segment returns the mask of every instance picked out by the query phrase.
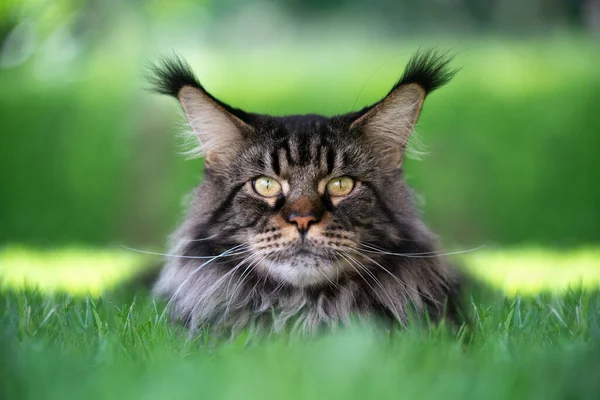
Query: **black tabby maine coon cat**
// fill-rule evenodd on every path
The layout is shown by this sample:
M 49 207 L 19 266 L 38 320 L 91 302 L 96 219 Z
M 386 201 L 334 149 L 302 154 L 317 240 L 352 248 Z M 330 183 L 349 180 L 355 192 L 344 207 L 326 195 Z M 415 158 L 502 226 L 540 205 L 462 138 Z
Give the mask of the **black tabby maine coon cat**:
M 357 321 L 370 325 L 379 320 L 405 325 L 411 311 L 427 312 L 433 320 L 458 318 L 459 277 L 448 265 L 414 206 L 413 195 L 403 178 L 402 164 L 408 141 L 427 95 L 450 80 L 454 73 L 449 67 L 449 58 L 431 51 L 418 53 L 410 60 L 400 80 L 380 102 L 359 111 L 328 118 L 316 115 L 276 117 L 245 112 L 223 103 L 206 91 L 183 59 L 164 60 L 154 68 L 153 84 L 156 91 L 177 98 L 199 143 L 195 155 L 205 157 L 205 179 L 194 192 L 187 216 L 173 238 L 167 261 L 154 288 L 155 294 L 168 299 L 168 309 L 174 319 L 186 325 L 192 332 L 208 327 L 214 334 L 234 334 L 244 327 L 269 333 L 290 330 L 308 334 Z

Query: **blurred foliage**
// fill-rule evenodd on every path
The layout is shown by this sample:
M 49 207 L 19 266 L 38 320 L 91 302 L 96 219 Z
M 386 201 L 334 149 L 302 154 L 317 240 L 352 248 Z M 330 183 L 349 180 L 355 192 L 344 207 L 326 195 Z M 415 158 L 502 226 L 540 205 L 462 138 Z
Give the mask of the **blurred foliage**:
M 469 51 L 460 53 L 455 63 L 464 67 L 453 83 L 428 98 L 417 132 L 429 152 L 422 162 L 408 162 L 406 176 L 422 195 L 425 216 L 449 243 L 479 243 L 483 242 L 561 244 L 596 242 L 600 236 L 599 214 L 600 196 L 596 155 L 599 144 L 600 116 L 595 109 L 600 100 L 600 78 L 597 68 L 600 57 L 592 51 L 594 44 L 580 38 L 566 41 L 471 42 Z M 201 162 L 184 162 L 177 137 L 177 104 L 142 91 L 140 60 L 133 58 L 126 61 L 105 52 L 82 59 L 76 69 L 84 76 L 77 81 L 35 81 L 31 65 L 3 71 L 0 83 L 6 89 L 0 97 L 0 118 L 3 124 L 0 187 L 2 200 L 0 241 L 36 242 L 44 244 L 76 242 L 103 243 L 162 243 L 179 216 L 182 196 L 200 180 Z M 391 46 L 361 55 L 362 43 L 350 54 L 341 49 L 342 58 L 327 60 L 328 49 L 266 50 L 256 54 L 205 48 L 201 55 L 210 57 L 203 62 L 191 59 L 208 88 L 232 104 L 255 111 L 280 114 L 311 112 L 334 114 L 355 109 L 382 96 L 397 76 L 410 51 Z M 401 54 L 382 66 L 380 61 Z M 304 54 L 312 54 L 312 61 L 303 60 Z M 278 59 L 276 65 L 264 61 Z
M 473 10 L 484 9 L 480 0 L 420 2 L 330 2 L 268 1 L 257 3 L 237 1 L 62 1 L 29 0 L 4 2 L 0 8 L 0 189 L 0 243 L 21 242 L 50 245 L 68 243 L 161 245 L 180 217 L 182 196 L 201 180 L 201 160 L 185 162 L 180 154 L 178 107 L 175 102 L 144 92 L 144 64 L 174 50 L 186 56 L 209 91 L 238 107 L 273 114 L 316 112 L 331 115 L 349 111 L 378 100 L 398 77 L 409 55 L 421 46 L 438 45 L 440 49 L 451 48 L 462 71 L 449 86 L 428 98 L 417 132 L 429 153 L 421 162 L 407 162 L 406 177 L 417 188 L 427 221 L 451 244 L 522 243 L 565 245 L 599 242 L 600 192 L 596 152 L 599 147 L 600 60 L 595 39 L 582 31 L 567 32 L 558 20 L 568 20 L 564 1 L 537 1 L 521 9 L 516 2 L 493 2 L 488 11 L 510 6 L 521 14 L 542 7 L 557 18 L 538 12 L 544 37 L 517 37 L 512 30 L 475 39 L 457 26 L 452 35 L 423 35 L 437 15 L 453 5 L 463 20 L 486 21 Z M 375 12 L 424 23 L 422 31 L 400 22 L 392 31 Z M 486 28 L 504 26 L 493 17 Z M 415 15 L 403 10 L 412 7 L 419 10 Z
M 85 29 L 100 35 L 104 32 L 103 27 L 110 18 L 116 18 L 122 10 L 133 10 L 151 25 L 174 19 L 185 24 L 194 19 L 203 25 L 210 25 L 218 31 L 218 26 L 230 18 L 243 23 L 241 16 L 256 15 L 266 11 L 280 18 L 308 23 L 312 20 L 321 20 L 326 24 L 348 23 L 348 27 L 362 22 L 373 24 L 384 31 L 407 34 L 421 33 L 460 32 L 464 33 L 509 31 L 513 33 L 548 31 L 558 28 L 578 28 L 593 31 L 599 27 L 600 4 L 599 0 L 530 0 L 526 2 L 515 0 L 407 0 L 401 1 L 379 0 L 364 1 L 350 0 L 265 0 L 249 2 L 245 0 L 176 0 L 172 1 L 148 0 L 135 0 L 124 3 L 117 0 L 4 0 L 0 5 L 0 38 L 24 20 L 34 19 L 40 31 L 61 24 L 75 14 L 84 15 L 87 23 Z

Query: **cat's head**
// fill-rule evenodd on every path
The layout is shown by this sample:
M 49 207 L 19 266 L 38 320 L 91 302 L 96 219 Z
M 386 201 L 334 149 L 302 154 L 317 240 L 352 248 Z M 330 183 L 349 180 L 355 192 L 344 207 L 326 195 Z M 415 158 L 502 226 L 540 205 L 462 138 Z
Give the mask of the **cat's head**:
M 449 58 L 430 51 L 418 54 L 410 60 L 400 80 L 381 101 L 360 111 L 329 118 L 312 115 L 277 117 L 248 113 L 221 102 L 206 91 L 182 59 L 165 60 L 155 68 L 155 90 L 178 99 L 199 145 L 193 152 L 205 160 L 205 176 L 188 217 L 187 225 L 195 230 L 193 237 L 218 253 L 231 248 L 229 254 L 244 254 L 244 260 L 231 268 L 251 268 L 252 271 L 295 286 L 311 286 L 333 281 L 345 274 L 359 273 L 371 263 L 364 250 L 417 241 L 420 222 L 413 209 L 410 191 L 402 179 L 401 168 L 407 145 L 427 94 L 450 80 L 455 72 L 448 68 Z

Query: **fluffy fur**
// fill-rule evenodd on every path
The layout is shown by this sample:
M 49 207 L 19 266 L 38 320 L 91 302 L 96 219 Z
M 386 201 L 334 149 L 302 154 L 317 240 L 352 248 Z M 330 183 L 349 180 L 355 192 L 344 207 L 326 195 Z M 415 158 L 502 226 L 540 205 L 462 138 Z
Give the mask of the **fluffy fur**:
M 269 332 L 292 329 L 308 334 L 346 324 L 355 319 L 369 325 L 381 320 L 404 325 L 411 310 L 428 313 L 432 319 L 457 318 L 458 279 L 441 254 L 434 237 L 422 222 L 414 205 L 412 192 L 403 179 L 401 163 L 406 145 L 427 94 L 449 81 L 453 74 L 447 57 L 428 50 L 412 58 L 400 80 L 382 101 L 360 111 L 329 118 L 314 115 L 277 117 L 247 113 L 222 103 L 203 88 L 183 59 L 163 60 L 154 69 L 155 91 L 178 98 L 197 138 L 206 161 L 204 180 L 194 193 L 184 222 L 173 236 L 167 261 L 154 288 L 156 294 L 168 299 L 168 307 L 173 318 L 189 327 L 191 333 L 206 327 L 216 334 L 233 334 L 246 327 Z M 267 175 L 281 185 L 281 193 L 271 198 L 262 197 L 255 188 L 256 178 Z M 337 177 L 349 177 L 355 182 L 352 190 L 344 196 L 334 196 L 327 190 L 328 182 Z M 299 214 L 310 219 L 304 228 L 293 218 Z

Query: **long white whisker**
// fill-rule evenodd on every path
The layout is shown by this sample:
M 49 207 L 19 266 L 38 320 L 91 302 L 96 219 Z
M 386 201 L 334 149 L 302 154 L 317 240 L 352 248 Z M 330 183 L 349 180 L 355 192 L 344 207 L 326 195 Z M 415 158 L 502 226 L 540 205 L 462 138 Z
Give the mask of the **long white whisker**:
M 229 271 L 222 276 L 214 282 L 196 302 L 197 304 L 203 301 L 207 296 L 212 294 L 218 288 L 217 285 L 220 285 L 222 280 L 223 282 L 227 277 L 231 278 L 236 271 L 243 266 L 243 264 L 255 256 L 255 254 L 252 254 L 241 261 Z
M 243 260 L 237 265 L 233 268 L 236 268 L 249 261 L 250 261 L 250 263 L 248 267 L 259 257 L 259 254 L 255 253 L 254 253 L 247 257 Z M 230 297 L 229 294 L 229 290 L 232 282 L 233 276 L 231 276 L 228 282 L 226 290 L 226 297 Z M 246 271 L 244 271 L 243 275 Z M 236 287 L 235 285 L 234 288 Z
M 228 297 L 231 301 L 228 301 L 226 309 L 223 315 L 227 315 L 229 311 L 231 303 L 234 298 L 236 293 L 242 286 L 245 281 L 250 275 L 254 270 L 258 264 L 264 260 L 267 256 L 263 256 L 256 259 L 251 262 L 246 269 L 241 275 L 230 297 Z M 248 294 L 251 295 L 251 292 Z
M 348 263 L 354 270 L 373 291 L 375 291 L 375 289 L 360 273 L 357 269 L 354 264 L 345 254 L 340 251 L 338 254 L 345 260 L 348 262 Z
M 251 290 L 251 293 L 254 292 L 255 289 L 261 280 L 263 281 L 263 285 L 264 287 L 264 282 L 266 282 L 266 279 L 267 275 L 265 272 L 264 277 L 264 278 L 257 279 L 256 283 L 255 284 Z M 266 255 L 262 257 L 256 264 L 260 263 L 266 259 L 267 257 L 267 255 Z
M 144 254 L 163 256 L 168 257 L 188 259 L 211 259 L 216 256 L 186 256 L 170 254 L 164 253 L 154 252 L 132 248 L 122 245 L 122 247 L 128 250 Z M 239 253 L 229 253 L 228 256 L 233 256 L 241 254 L 243 254 L 243 252 Z
M 398 256 L 410 258 L 430 258 L 461 254 L 472 252 L 479 250 L 485 247 L 485 244 L 471 249 L 451 252 L 442 252 L 436 251 L 417 253 L 396 253 L 381 249 L 375 246 L 369 245 L 364 243 L 360 243 L 361 247 L 366 247 L 361 250 L 368 252 L 377 254 Z
M 177 295 L 182 288 L 189 280 L 194 275 L 201 269 L 215 260 L 222 257 L 226 256 L 227 253 L 233 251 L 238 250 L 238 249 L 249 245 L 246 243 L 242 243 L 231 248 L 213 257 L 209 260 L 201 264 L 189 273 L 186 278 L 178 287 L 170 297 L 164 310 L 163 314 L 166 312 Z M 245 250 L 246 253 L 251 250 Z
M 406 283 L 402 281 L 390 271 L 378 262 L 372 258 L 355 249 L 349 248 L 345 250 L 352 251 L 358 254 L 382 269 L 394 279 L 398 283 L 402 286 L 406 293 L 410 296 L 408 293 L 408 289 L 410 289 L 418 295 L 418 296 L 422 296 L 435 303 L 439 305 L 441 303 L 437 300 L 428 296 L 423 293 L 421 293 L 416 289 L 407 285 Z
M 221 286 L 224 280 L 231 275 L 231 276 L 240 268 L 242 264 L 238 264 L 237 266 L 233 268 L 211 284 L 211 286 L 207 289 L 205 291 L 200 298 L 197 299 L 195 303 L 196 305 L 202 303 L 207 297 L 211 295 L 216 291 L 221 288 Z
M 213 239 L 219 236 L 215 234 L 204 238 L 196 239 L 177 239 L 181 242 L 199 242 Z
M 366 273 L 370 276 L 388 298 L 390 302 L 390 307 L 392 307 L 397 319 L 401 321 L 400 314 L 397 309 L 397 305 L 396 304 L 389 293 L 371 271 L 369 271 L 367 267 L 351 256 L 348 253 L 342 252 L 349 260 L 351 260 Z M 369 285 L 373 291 L 375 289 L 370 285 Z M 359 275 L 361 274 L 355 269 Z M 368 283 L 364 278 L 362 279 Z
M 341 285 L 337 282 L 334 281 L 330 278 L 324 272 L 319 269 L 318 268 L 318 272 L 325 278 L 327 282 L 333 286 L 337 287 L 341 287 Z M 337 271 L 336 272 L 337 274 Z

